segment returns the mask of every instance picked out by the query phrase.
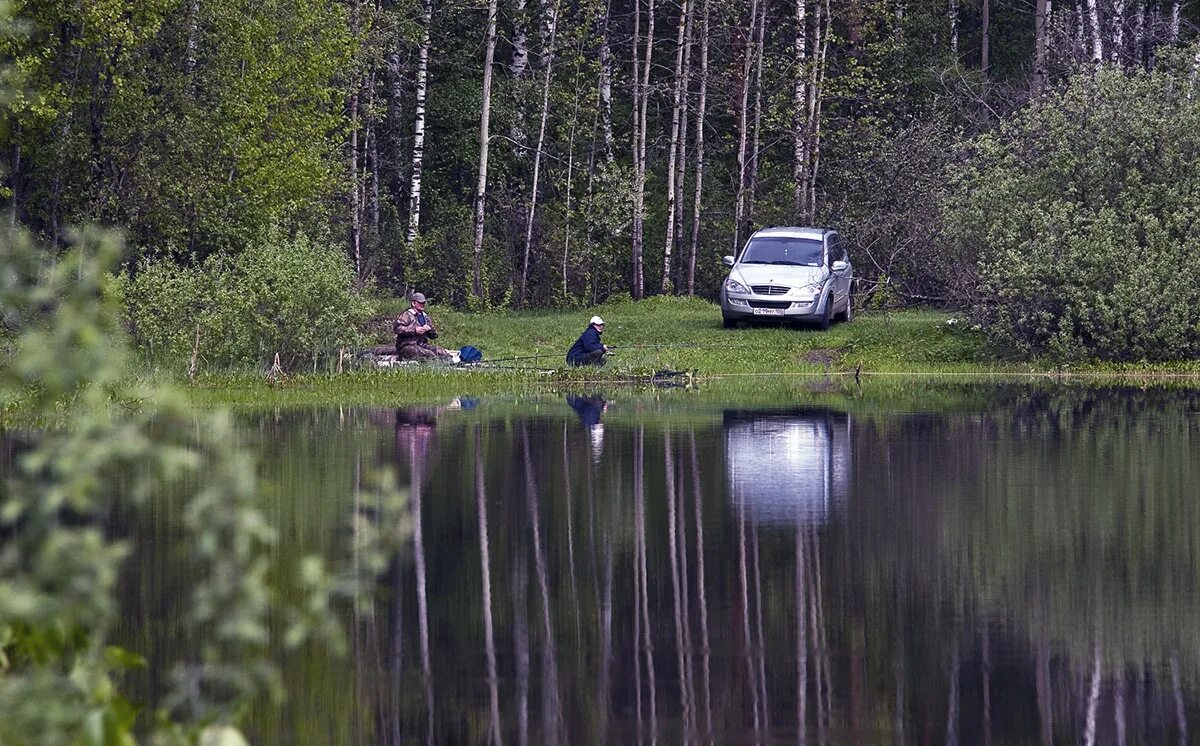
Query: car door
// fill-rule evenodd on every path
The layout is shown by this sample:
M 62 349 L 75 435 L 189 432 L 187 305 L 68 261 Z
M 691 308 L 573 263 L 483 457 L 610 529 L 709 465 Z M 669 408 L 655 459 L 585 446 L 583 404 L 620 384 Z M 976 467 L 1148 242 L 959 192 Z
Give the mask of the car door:
M 844 268 L 839 271 L 834 271 L 832 266 L 835 261 L 845 260 L 845 253 L 839 235 L 834 233 L 829 236 L 828 247 L 828 262 L 833 278 L 832 294 L 835 300 L 834 309 L 841 308 L 844 304 L 849 292 L 850 277 L 848 269 Z

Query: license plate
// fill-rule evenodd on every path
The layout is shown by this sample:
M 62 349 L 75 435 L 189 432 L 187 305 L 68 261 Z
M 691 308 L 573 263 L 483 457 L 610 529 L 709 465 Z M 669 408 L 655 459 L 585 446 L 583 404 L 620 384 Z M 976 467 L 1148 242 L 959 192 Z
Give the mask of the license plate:
M 772 316 L 784 316 L 784 309 L 768 308 L 753 308 L 752 311 L 753 315 Z

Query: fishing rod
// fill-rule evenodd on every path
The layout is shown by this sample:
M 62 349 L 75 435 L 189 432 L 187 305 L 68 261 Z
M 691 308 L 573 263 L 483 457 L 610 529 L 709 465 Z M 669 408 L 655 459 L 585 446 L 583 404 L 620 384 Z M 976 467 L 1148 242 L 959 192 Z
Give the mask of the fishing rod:
M 724 345 L 710 344 L 673 344 L 669 343 L 661 344 L 642 344 L 615 345 L 608 345 L 609 349 L 701 349 L 717 347 Z
M 509 362 L 541 359 L 545 358 L 560 357 L 559 353 L 544 354 L 521 356 L 504 357 L 500 358 L 479 360 L 478 363 L 488 364 L 499 362 Z M 472 364 L 478 364 L 476 363 L 469 363 Z

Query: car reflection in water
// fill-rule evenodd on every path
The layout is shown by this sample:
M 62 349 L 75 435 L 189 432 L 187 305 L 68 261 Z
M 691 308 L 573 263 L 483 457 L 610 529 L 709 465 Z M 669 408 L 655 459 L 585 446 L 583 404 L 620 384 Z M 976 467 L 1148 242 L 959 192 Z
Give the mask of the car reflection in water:
M 848 494 L 852 459 L 851 420 L 849 413 L 822 410 L 726 410 L 723 419 L 724 444 L 730 499 L 746 520 L 759 525 L 819 524 L 825 522 L 837 505 L 844 503 Z

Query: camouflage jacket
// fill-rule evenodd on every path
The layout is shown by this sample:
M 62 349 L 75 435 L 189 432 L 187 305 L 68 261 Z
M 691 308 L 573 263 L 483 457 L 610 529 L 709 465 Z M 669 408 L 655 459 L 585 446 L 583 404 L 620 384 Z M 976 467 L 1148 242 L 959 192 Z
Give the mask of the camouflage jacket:
M 415 330 L 424 324 L 419 323 L 416 312 L 410 307 L 400 314 L 395 321 L 393 326 L 397 339 L 397 344 L 426 344 L 428 339 L 436 338 L 437 333 L 429 316 L 423 312 L 424 322 L 432 328 L 429 332 L 420 333 Z

